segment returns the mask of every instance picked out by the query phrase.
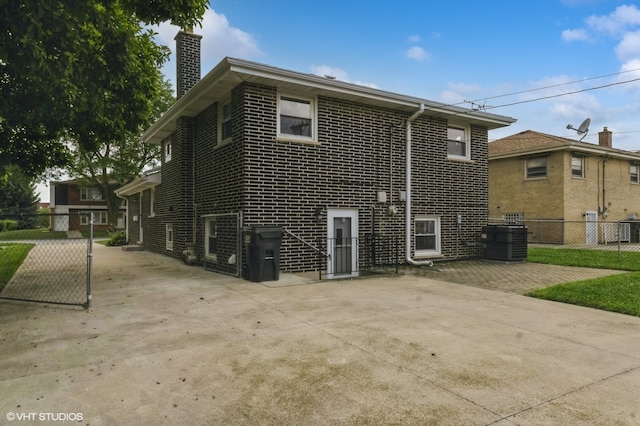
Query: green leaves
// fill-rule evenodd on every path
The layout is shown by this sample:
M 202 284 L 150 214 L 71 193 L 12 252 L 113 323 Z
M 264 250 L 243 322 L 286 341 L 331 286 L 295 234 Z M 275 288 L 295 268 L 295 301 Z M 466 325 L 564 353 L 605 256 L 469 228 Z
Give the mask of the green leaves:
M 162 82 L 160 67 L 168 59 L 169 50 L 155 42 L 150 31 L 143 29 L 142 22 L 151 24 L 169 20 L 180 25 L 191 26 L 198 23 L 206 10 L 207 0 L 182 0 L 166 2 L 150 2 L 146 0 L 0 0 L 0 134 L 0 164 L 19 164 L 29 175 L 38 175 L 48 168 L 66 166 L 70 159 L 63 140 L 75 139 L 85 151 L 95 150 L 105 138 L 112 140 L 123 139 L 135 132 L 156 113 L 148 100 L 157 98 Z

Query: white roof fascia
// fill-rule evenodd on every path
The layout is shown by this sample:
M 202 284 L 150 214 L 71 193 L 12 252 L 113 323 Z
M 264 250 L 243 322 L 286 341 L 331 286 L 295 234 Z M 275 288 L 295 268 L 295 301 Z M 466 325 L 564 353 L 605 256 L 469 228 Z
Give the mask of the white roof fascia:
M 144 132 L 142 140 L 148 143 L 159 143 L 175 129 L 175 121 L 181 116 L 195 116 L 216 100 L 212 97 L 206 98 L 211 88 L 223 83 L 232 84 L 231 88 L 243 81 L 269 82 L 274 85 L 286 84 L 304 87 L 320 94 L 357 100 L 363 103 L 383 104 L 389 107 L 399 107 L 408 112 L 414 112 L 423 103 L 428 114 L 448 117 L 454 116 L 492 128 L 504 127 L 514 123 L 517 119 L 505 116 L 476 111 L 427 100 L 331 79 L 315 75 L 296 72 L 254 62 L 231 58 L 225 58 L 211 71 L 180 99 L 157 121 Z

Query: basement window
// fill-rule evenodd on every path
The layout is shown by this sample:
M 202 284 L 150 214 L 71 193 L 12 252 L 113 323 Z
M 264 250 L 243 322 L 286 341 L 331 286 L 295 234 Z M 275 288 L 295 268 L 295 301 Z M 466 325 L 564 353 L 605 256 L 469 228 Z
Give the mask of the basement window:
M 440 254 L 440 218 L 436 217 L 419 217 L 415 219 L 415 256 L 423 256 L 436 255 Z

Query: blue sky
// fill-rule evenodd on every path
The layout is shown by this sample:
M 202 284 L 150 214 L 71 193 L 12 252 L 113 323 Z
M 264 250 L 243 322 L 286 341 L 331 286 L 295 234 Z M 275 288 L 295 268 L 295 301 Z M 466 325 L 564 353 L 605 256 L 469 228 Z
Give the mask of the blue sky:
M 202 35 L 202 74 L 206 74 L 225 56 L 242 58 L 296 71 L 332 75 L 341 80 L 451 104 L 472 106 L 467 101 L 474 101 L 490 112 L 519 119 L 513 126 L 490 132 L 491 141 L 528 129 L 578 139 L 576 131 L 566 129 L 568 124 L 578 127 L 585 118 L 591 118 L 590 132 L 583 141 L 597 143 L 597 133 L 606 127 L 613 132 L 613 147 L 629 150 L 640 150 L 640 79 L 640 66 L 640 7 L 629 1 L 599 0 L 477 1 L 451 0 L 439 2 L 425 1 L 370 2 L 366 1 L 213 0 L 200 28 L 193 31 Z M 167 24 L 156 28 L 158 40 L 175 50 L 174 37 L 178 29 Z M 176 77 L 173 56 L 163 71 L 172 81 Z

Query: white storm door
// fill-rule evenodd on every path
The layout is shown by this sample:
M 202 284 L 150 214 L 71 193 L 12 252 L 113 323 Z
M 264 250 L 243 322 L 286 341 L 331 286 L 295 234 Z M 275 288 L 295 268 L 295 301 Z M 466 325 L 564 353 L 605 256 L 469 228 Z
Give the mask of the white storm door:
M 327 272 L 328 278 L 341 278 L 358 276 L 358 210 L 348 210 L 336 209 L 327 211 L 327 251 L 329 255 L 327 261 Z

